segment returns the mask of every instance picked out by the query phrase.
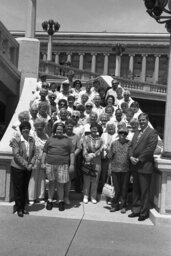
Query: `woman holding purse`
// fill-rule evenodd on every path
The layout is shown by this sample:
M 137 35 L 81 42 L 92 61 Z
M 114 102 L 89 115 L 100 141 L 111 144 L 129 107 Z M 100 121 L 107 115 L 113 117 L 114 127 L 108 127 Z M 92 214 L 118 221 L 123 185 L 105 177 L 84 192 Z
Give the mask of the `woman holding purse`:
M 129 160 L 128 151 L 130 144 L 129 140 L 126 139 L 127 135 L 128 135 L 128 131 L 126 127 L 121 127 L 118 131 L 118 133 L 119 139 L 116 140 L 112 142 L 111 147 L 108 154 L 108 157 L 110 160 L 108 175 L 112 175 L 112 178 L 115 190 L 115 196 L 112 200 L 112 204 L 111 207 L 110 212 L 114 212 L 119 210 L 121 208 L 121 213 L 126 213 L 127 193 L 128 195 L 129 179 L 130 175 L 129 174 L 129 166 L 130 162 Z M 120 206 L 119 204 L 121 199 L 121 207 Z
M 90 193 L 91 201 L 94 204 L 98 203 L 96 199 L 97 195 L 97 190 L 101 169 L 101 153 L 103 146 L 103 142 L 101 136 L 102 131 L 102 127 L 96 123 L 90 125 L 90 135 L 85 136 L 83 143 L 83 156 L 85 160 L 85 163 L 90 163 L 94 165 L 95 173 L 96 171 L 96 176 L 94 177 L 87 175 L 83 174 L 83 195 L 84 193 L 83 201 L 84 203 L 88 203 L 89 195 Z

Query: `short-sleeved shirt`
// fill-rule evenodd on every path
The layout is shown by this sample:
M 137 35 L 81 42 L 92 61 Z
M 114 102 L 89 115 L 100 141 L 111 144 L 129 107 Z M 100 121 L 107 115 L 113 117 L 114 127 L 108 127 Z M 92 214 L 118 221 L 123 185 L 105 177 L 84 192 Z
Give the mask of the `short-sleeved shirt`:
M 130 144 L 130 143 L 127 139 L 126 142 L 123 144 L 118 141 L 120 140 L 117 140 L 112 142 L 108 157 L 111 159 L 111 168 L 112 172 L 128 172 L 129 170 L 129 160 L 128 151 Z
M 46 142 L 43 151 L 44 152 L 46 153 L 46 161 L 48 164 L 52 164 L 56 165 L 58 164 L 62 165 L 65 164 L 69 164 L 70 158 L 70 154 L 73 153 L 74 153 L 74 147 L 71 140 L 68 137 L 64 136 L 60 138 L 58 138 L 54 136 L 51 136 Z

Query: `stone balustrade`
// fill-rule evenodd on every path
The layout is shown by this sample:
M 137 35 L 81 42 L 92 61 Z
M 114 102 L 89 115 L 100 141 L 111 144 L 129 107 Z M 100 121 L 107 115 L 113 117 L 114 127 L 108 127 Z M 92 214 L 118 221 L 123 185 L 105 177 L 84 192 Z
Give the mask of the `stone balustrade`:
M 60 65 L 53 62 L 44 61 L 40 61 L 39 68 L 39 74 L 43 74 L 52 76 L 59 76 L 57 77 L 63 76 L 67 76 L 68 71 L 73 70 L 75 74 L 74 76 L 76 79 L 85 80 L 85 81 L 88 80 L 98 77 L 100 74 L 95 73 L 83 70 L 78 69 L 70 66 L 64 65 Z

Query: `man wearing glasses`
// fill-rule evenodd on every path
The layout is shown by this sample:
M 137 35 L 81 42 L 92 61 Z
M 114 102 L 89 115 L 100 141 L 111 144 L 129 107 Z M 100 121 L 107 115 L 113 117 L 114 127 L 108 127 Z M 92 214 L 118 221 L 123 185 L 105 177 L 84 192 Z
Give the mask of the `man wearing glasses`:
M 118 84 L 120 83 L 115 79 L 114 78 L 111 82 L 112 88 L 108 90 L 106 94 L 106 98 L 110 95 L 112 95 L 116 98 L 117 97 L 116 90 L 118 87 L 122 87 Z

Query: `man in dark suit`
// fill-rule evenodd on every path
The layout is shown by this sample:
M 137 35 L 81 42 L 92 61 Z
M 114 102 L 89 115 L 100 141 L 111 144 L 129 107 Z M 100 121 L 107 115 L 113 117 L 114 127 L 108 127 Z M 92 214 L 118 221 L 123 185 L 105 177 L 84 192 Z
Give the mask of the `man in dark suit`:
M 141 130 L 136 132 L 133 137 L 129 152 L 129 155 L 131 163 L 131 169 L 133 177 L 133 198 L 132 213 L 127 216 L 130 217 L 139 217 L 138 220 L 143 221 L 149 217 L 149 208 L 150 190 L 151 178 L 154 166 L 154 160 L 153 155 L 158 141 L 158 137 L 157 133 L 153 128 L 149 127 L 148 122 L 149 119 L 147 114 L 141 113 L 138 118 Z

